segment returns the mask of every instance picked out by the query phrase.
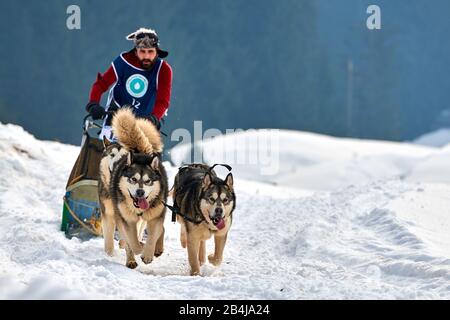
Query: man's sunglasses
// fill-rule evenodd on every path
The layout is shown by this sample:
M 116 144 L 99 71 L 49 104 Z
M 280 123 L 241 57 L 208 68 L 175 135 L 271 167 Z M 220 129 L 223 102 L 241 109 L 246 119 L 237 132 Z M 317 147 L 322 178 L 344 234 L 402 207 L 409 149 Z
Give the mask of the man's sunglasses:
M 140 40 L 138 39 L 142 39 L 146 37 L 147 37 L 151 40 L 153 44 L 157 44 L 158 42 L 158 37 L 153 33 L 140 33 L 135 36 L 135 39 Z

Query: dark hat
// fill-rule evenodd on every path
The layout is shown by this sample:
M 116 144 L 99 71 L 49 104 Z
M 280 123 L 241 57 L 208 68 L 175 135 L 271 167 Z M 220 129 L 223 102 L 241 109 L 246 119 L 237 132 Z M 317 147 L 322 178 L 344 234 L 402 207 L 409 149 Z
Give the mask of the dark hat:
M 135 48 L 156 48 L 158 53 L 159 57 L 164 58 L 168 56 L 168 52 L 163 50 L 159 48 L 159 39 L 157 34 L 154 30 L 145 28 L 141 28 L 136 31 L 130 34 L 125 38 L 128 40 L 133 40 Z

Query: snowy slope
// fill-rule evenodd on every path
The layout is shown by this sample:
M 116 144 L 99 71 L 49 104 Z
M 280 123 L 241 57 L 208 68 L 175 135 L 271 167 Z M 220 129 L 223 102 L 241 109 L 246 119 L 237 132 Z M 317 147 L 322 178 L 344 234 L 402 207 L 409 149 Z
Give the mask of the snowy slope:
M 445 183 L 450 184 L 450 144 L 436 150 L 431 156 L 427 157 L 422 161 L 416 165 L 411 170 L 406 178 L 408 181 L 421 182 Z
M 413 140 L 413 143 L 421 145 L 438 147 L 442 147 L 450 143 L 450 129 L 448 128 L 440 128 L 440 129 L 427 133 Z
M 425 176 L 430 170 L 414 170 L 437 158 L 442 165 L 447 153 L 440 149 L 393 143 L 340 139 L 297 132 L 282 132 L 280 142 L 281 177 L 260 176 L 253 168 L 233 167 L 238 203 L 225 252 L 223 264 L 217 268 L 208 264 L 202 267 L 202 277 L 188 277 L 187 253 L 179 244 L 179 226 L 166 219 L 166 249 L 163 255 L 149 265 L 140 264 L 136 271 L 124 268 L 125 254 L 117 249 L 115 257 L 109 258 L 103 252 L 103 242 L 100 238 L 82 242 L 74 238 L 68 241 L 59 230 L 63 195 L 67 177 L 79 151 L 77 147 L 37 140 L 18 126 L 0 124 L 0 298 L 63 298 L 142 299 L 415 299 L 450 299 L 450 185 L 432 178 L 422 182 L 418 172 Z M 165 161 L 171 183 L 177 170 Z M 210 240 L 207 251 L 213 250 Z
M 239 177 L 273 184 L 318 191 L 330 191 L 354 184 L 361 184 L 407 175 L 416 164 L 435 152 L 435 148 L 403 143 L 338 138 L 312 133 L 272 129 L 255 131 L 250 130 L 235 134 L 228 134 L 205 140 L 197 144 L 199 149 L 203 150 L 203 160 L 209 163 L 227 163 L 231 165 Z M 194 155 L 190 145 L 178 145 L 170 151 L 172 162 L 178 165 L 184 162 L 189 163 Z M 278 158 L 279 170 L 274 174 L 268 174 L 260 169 L 269 159 L 276 163 Z M 275 146 L 273 153 L 278 152 L 280 157 L 258 157 L 265 145 Z M 252 164 L 250 159 L 261 159 L 257 164 Z M 240 155 L 246 155 L 243 160 L 239 159 Z

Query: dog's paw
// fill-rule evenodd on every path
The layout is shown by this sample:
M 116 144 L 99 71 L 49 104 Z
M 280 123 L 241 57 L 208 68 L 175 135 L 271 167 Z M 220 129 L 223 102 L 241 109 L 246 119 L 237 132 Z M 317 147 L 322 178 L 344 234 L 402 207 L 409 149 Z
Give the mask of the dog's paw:
M 163 252 L 163 250 L 155 250 L 154 256 L 157 257 L 161 256 Z
M 200 275 L 200 271 L 199 269 L 195 270 L 192 269 L 190 273 L 191 276 L 198 276 Z
M 213 265 L 216 266 L 220 265 L 221 263 L 221 259 L 216 259 L 214 255 L 215 254 L 210 254 L 208 257 L 209 262 Z
M 150 264 L 152 262 L 153 258 L 154 257 L 151 257 L 149 258 L 144 255 L 141 255 L 141 260 L 146 264 Z
M 127 267 L 131 269 L 135 269 L 138 265 L 136 261 L 128 261 L 126 264 Z

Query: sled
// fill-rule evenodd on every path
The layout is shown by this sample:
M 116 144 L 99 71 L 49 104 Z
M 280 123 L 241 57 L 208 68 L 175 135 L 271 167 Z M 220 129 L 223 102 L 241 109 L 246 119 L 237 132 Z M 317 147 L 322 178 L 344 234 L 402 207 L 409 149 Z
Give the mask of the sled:
M 99 139 L 92 137 L 89 131 L 94 128 L 102 128 L 92 120 L 90 120 L 89 115 L 84 118 L 83 131 L 81 150 L 70 174 L 63 199 L 63 205 L 61 231 L 65 232 L 66 237 L 71 238 L 75 236 L 83 240 L 102 235 L 101 226 L 101 217 L 98 193 L 99 166 L 103 150 L 103 142 Z

